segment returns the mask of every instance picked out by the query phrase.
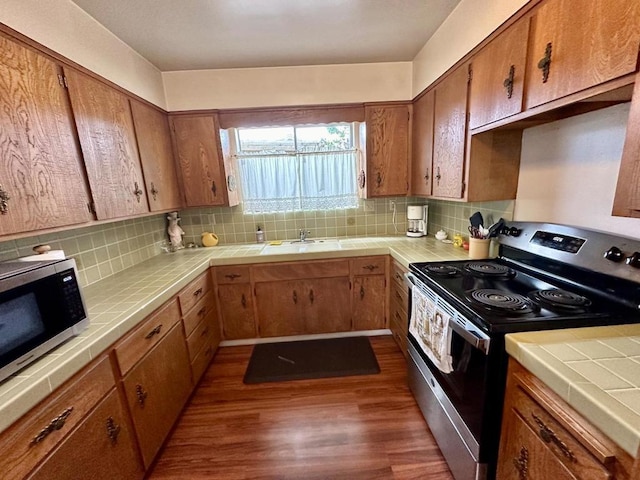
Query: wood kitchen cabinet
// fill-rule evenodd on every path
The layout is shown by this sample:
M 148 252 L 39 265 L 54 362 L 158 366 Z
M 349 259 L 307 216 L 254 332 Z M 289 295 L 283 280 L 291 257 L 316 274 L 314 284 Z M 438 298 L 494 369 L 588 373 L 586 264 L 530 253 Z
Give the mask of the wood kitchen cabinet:
M 128 97 L 117 90 L 87 75 L 70 68 L 65 68 L 65 75 L 88 178 L 93 198 L 96 215 L 99 220 L 149 213 L 149 208 L 135 134 L 133 120 Z
M 390 289 L 389 326 L 393 337 L 404 356 L 407 357 L 407 340 L 409 316 L 408 317 L 409 292 L 404 280 L 404 275 L 409 271 L 396 261 L 394 261 L 391 267 L 390 282 Z
M 222 325 L 222 335 L 225 340 L 248 338 L 255 338 L 257 335 L 252 286 L 250 282 L 250 266 L 221 266 L 212 268 L 215 282 L 220 316 L 220 321 Z
M 473 129 L 518 113 L 522 111 L 529 27 L 529 17 L 525 17 L 511 26 L 479 51 L 472 59 L 472 78 L 469 95 L 469 128 Z
M 526 108 L 532 108 L 573 93 L 583 90 L 636 71 L 638 63 L 638 49 L 640 42 L 640 2 L 625 0 L 595 0 L 581 3 L 579 9 L 572 0 L 544 0 L 533 15 L 525 87 L 526 95 Z
M 298 262 L 270 265 L 256 265 L 252 268 L 255 285 L 255 295 L 258 329 L 261 337 L 281 336 L 301 334 L 326 333 L 351 330 L 351 313 L 349 307 L 350 292 L 349 287 L 349 264 L 347 260 L 328 260 L 321 262 Z
M 432 194 L 433 166 L 434 111 L 435 103 L 435 89 L 430 89 L 416 101 L 413 106 L 412 131 L 411 185 L 411 194 L 418 196 L 428 196 Z
M 374 330 L 386 328 L 387 324 L 386 308 L 387 286 L 386 278 L 388 257 L 384 256 L 364 257 L 350 260 L 350 267 L 353 285 L 351 299 L 351 305 L 353 330 Z
M 633 466 L 633 459 L 555 394 L 539 380 L 514 360 L 510 359 L 504 408 L 497 473 L 497 480 L 521 478 L 562 480 L 567 479 L 593 480 L 598 479 L 630 479 Z
M 410 106 L 406 104 L 374 104 L 365 106 L 366 140 L 366 165 L 364 169 L 365 197 L 403 196 L 408 193 L 409 144 L 410 140 Z
M 119 343 L 115 348 L 115 355 L 123 377 L 122 382 L 144 464 L 148 468 L 161 446 L 182 409 L 192 389 L 190 363 L 178 307 L 177 300 L 173 299 L 160 308 Z
M 433 147 L 433 182 L 432 193 L 434 197 L 459 199 L 464 195 L 464 173 L 467 126 L 467 91 L 469 80 L 469 65 L 465 63 L 455 70 L 439 84 L 435 87 L 435 117 Z
M 0 235 L 82 223 L 94 219 L 89 208 L 90 198 L 68 98 L 62 79 L 62 68 L 53 61 L 31 49 L 6 38 L 0 37 L 0 144 Z
M 131 109 L 140 156 L 149 206 L 151 211 L 163 211 L 181 208 L 182 202 L 176 172 L 176 164 L 173 154 L 170 131 L 167 114 L 155 108 L 136 100 L 130 100 Z
M 219 123 L 216 115 L 174 116 L 171 119 L 175 148 L 177 153 L 178 169 L 181 180 L 186 207 L 232 205 L 237 204 L 237 196 L 231 196 L 235 203 L 231 203 L 224 166 L 224 162 L 221 144 Z M 235 185 L 231 185 L 231 190 L 235 190 Z

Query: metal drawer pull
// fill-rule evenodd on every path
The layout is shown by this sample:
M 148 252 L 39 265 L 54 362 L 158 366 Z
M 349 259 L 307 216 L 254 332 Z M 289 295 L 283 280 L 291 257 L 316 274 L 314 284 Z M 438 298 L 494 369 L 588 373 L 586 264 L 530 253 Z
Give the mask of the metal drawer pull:
M 403 300 L 402 296 L 397 292 L 399 291 L 395 291 L 395 295 L 399 300 Z
M 309 295 L 310 303 L 313 304 L 314 302 L 314 293 L 312 288 L 309 293 Z
M 235 279 L 240 277 L 243 275 L 237 274 L 226 274 L 225 277 L 231 280 L 235 280 Z
M 150 339 L 154 336 L 160 334 L 162 326 L 164 325 L 160 324 L 159 324 L 148 333 L 145 337 L 145 339 Z
M 51 420 L 48 425 L 41 430 L 30 442 L 30 446 L 36 445 L 45 439 L 48 435 L 54 431 L 59 430 L 65 425 L 66 420 L 70 415 L 75 407 L 70 407 L 65 409 L 61 414 Z
M 117 443 L 117 439 L 121 431 L 121 427 L 115 423 L 114 419 L 111 416 L 107 418 L 106 425 L 107 434 L 110 439 L 112 444 L 114 445 Z
M 554 431 L 547 426 L 536 414 L 532 413 L 533 419 L 540 429 L 538 433 L 540 437 L 544 442 L 548 443 L 553 442 L 559 449 L 563 454 L 566 457 L 573 462 L 576 462 L 577 460 L 575 456 L 568 446 L 561 440 L 557 436 Z
M 247 304 L 246 298 L 244 294 L 244 292 L 241 297 L 241 303 L 243 308 L 246 308 L 246 302 Z
M 519 457 L 513 459 L 513 463 L 515 467 L 518 472 L 518 480 L 528 480 L 528 460 L 529 454 L 527 448 L 521 447 Z
M 294 304 L 297 304 L 297 293 L 294 289 L 292 297 L 293 299 Z
M 380 172 L 377 172 L 377 177 L 376 179 L 377 187 L 381 187 L 383 180 L 383 179 Z
M 375 265 L 369 264 L 365 266 L 362 268 L 369 270 L 371 272 L 376 269 L 379 268 L 378 265 Z
M 148 395 L 148 393 L 143 389 L 142 385 L 138 384 L 136 386 L 136 392 L 137 400 L 140 406 L 144 407 L 146 399 Z
M 206 306 L 205 306 L 198 311 L 197 316 L 203 317 L 206 312 L 207 308 Z
M 363 285 L 361 285 L 360 292 L 360 299 L 363 300 L 365 295 L 365 291 Z
M 150 191 L 153 197 L 154 202 L 156 199 L 157 201 L 157 195 L 159 192 L 156 188 L 153 182 L 151 182 L 151 189 Z
M 141 195 L 142 196 L 144 192 L 140 189 L 138 183 L 136 182 L 134 182 L 134 194 L 137 198 L 138 203 L 140 203 L 141 199 Z
M 198 296 L 203 293 L 203 288 L 201 287 L 199 288 L 195 291 L 194 291 L 193 295 L 197 297 Z
M 215 180 L 213 182 L 212 180 L 212 185 L 211 190 L 213 194 L 214 197 L 217 197 L 217 188 Z
M 552 42 L 548 42 L 545 49 L 545 54 L 543 58 L 538 62 L 537 67 L 542 71 L 543 77 L 543 83 L 547 82 L 549 77 L 551 60 L 552 48 Z
M 201 336 L 204 336 L 208 334 L 209 332 L 209 327 L 207 327 L 201 332 Z
M 515 66 L 511 65 L 509 70 L 509 74 L 507 78 L 503 81 L 503 86 L 505 87 L 508 99 L 511 99 L 513 94 L 514 77 L 515 71 Z

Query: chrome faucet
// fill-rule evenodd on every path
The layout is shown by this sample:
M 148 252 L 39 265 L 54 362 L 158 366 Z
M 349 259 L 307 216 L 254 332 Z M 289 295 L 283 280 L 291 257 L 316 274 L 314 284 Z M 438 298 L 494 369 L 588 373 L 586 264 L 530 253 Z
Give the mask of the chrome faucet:
M 299 232 L 299 241 L 301 242 L 305 242 L 307 238 L 307 236 L 311 234 L 311 232 L 307 230 L 303 229 L 300 229 Z

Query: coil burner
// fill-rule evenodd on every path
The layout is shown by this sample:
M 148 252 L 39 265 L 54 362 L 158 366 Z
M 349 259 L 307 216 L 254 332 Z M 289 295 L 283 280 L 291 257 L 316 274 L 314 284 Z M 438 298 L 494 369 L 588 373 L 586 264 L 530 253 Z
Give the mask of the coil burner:
M 542 307 L 554 310 L 558 310 L 568 312 L 586 312 L 591 304 L 591 300 L 583 296 L 561 289 L 546 289 L 532 292 L 527 296 Z
M 515 276 L 515 271 L 506 266 L 494 263 L 484 262 L 470 262 L 465 264 L 464 269 L 467 272 L 475 276 L 480 277 L 503 278 L 511 278 Z
M 523 315 L 536 311 L 536 307 L 527 297 L 517 294 L 494 289 L 478 289 L 471 291 L 470 296 L 472 303 L 478 305 L 495 313 Z

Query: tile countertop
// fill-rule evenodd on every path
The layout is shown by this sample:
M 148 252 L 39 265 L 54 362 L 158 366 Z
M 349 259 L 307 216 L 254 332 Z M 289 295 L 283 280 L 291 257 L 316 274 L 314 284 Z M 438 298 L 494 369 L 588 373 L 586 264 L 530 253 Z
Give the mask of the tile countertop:
M 391 254 L 398 262 L 405 266 L 412 262 L 425 261 L 456 260 L 468 258 L 466 251 L 438 241 L 432 237 L 413 239 L 398 236 L 340 239 L 340 250 L 308 253 L 261 255 L 262 244 L 218 246 L 209 248 L 186 249 L 172 254 L 161 254 L 83 289 L 91 324 L 82 334 L 66 342 L 0 385 L 0 432 L 5 429 L 130 330 L 210 266 L 351 257 L 355 256 Z
M 507 352 L 604 433 L 635 458 L 640 455 L 640 324 L 594 327 L 509 334 L 505 336 Z

